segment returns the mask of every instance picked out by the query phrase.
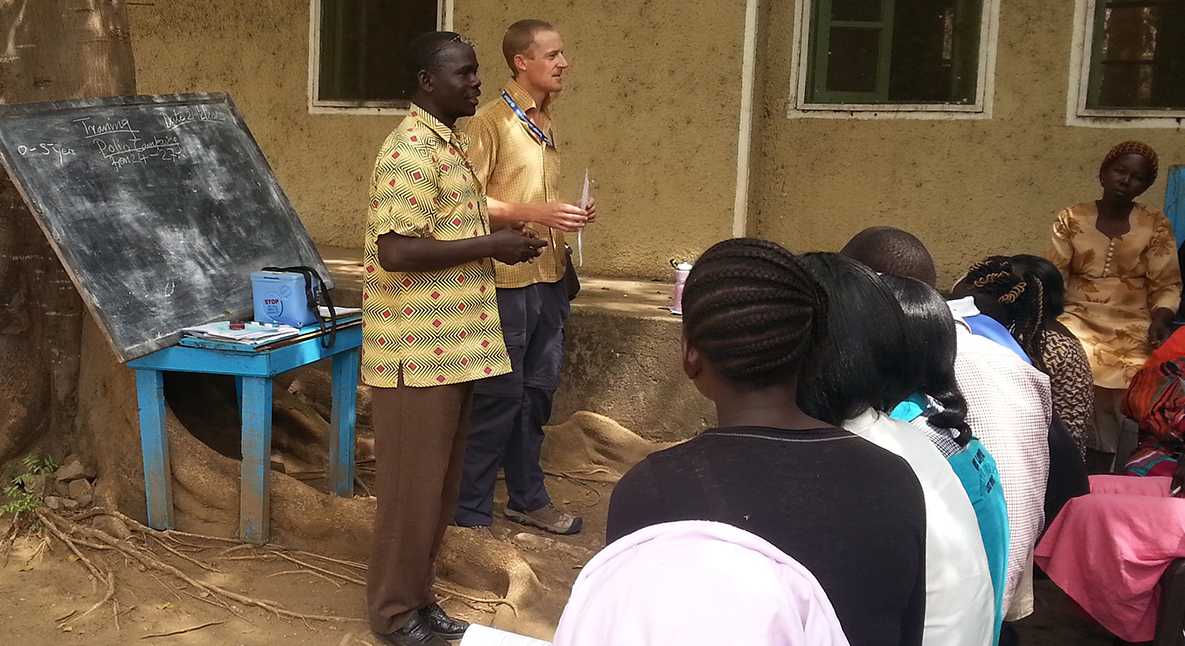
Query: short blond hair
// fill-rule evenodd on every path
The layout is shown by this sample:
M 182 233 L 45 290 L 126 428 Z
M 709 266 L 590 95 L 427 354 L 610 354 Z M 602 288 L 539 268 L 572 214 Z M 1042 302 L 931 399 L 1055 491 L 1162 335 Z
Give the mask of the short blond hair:
M 555 27 L 547 21 L 536 19 L 524 19 L 516 22 L 509 26 L 503 39 L 502 46 L 502 51 L 507 64 L 513 75 L 517 75 L 518 71 L 514 64 L 514 58 L 519 55 L 526 54 L 534 42 L 536 34 L 541 31 L 554 31 Z

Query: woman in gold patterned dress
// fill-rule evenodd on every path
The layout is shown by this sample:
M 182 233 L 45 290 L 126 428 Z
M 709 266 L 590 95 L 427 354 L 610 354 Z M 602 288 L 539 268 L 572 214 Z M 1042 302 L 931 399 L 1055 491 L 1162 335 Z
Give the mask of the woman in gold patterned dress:
M 1082 203 L 1060 211 L 1054 224 L 1049 257 L 1066 280 L 1066 306 L 1060 320 L 1082 342 L 1091 365 L 1096 391 L 1096 431 L 1088 441 L 1094 470 L 1109 470 L 1118 442 L 1122 418 L 1122 397 L 1130 381 L 1143 365 L 1151 349 L 1160 345 L 1167 337 L 1181 296 L 1181 278 L 1171 224 L 1162 212 L 1133 201 L 1154 183 L 1158 170 L 1158 157 L 1150 147 L 1138 142 L 1125 142 L 1110 150 L 1098 170 L 1103 197 L 1095 201 Z

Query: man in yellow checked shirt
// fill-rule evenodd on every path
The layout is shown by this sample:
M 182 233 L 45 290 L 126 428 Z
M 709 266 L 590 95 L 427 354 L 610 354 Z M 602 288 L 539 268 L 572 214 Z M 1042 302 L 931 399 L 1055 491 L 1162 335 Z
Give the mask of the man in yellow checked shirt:
M 460 639 L 469 624 L 450 618 L 436 602 L 432 589 L 435 559 L 457 498 L 474 381 L 510 372 L 512 366 L 501 336 L 492 259 L 513 264 L 536 258 L 544 242 L 510 226 L 491 232 L 485 198 L 467 157 L 468 138 L 454 130 L 456 119 L 474 114 L 481 91 L 474 48 L 453 32 L 432 32 L 418 37 L 409 45 L 408 60 L 417 82 L 408 115 L 386 139 L 376 160 L 371 187 L 364 252 L 362 381 L 371 387 L 375 438 L 377 504 L 372 555 L 368 568 L 367 601 L 370 626 L 383 643 L 401 646 L 447 646 L 445 639 Z
M 489 201 L 490 221 L 496 225 L 521 222 L 547 244 L 535 261 L 512 266 L 495 262 L 498 308 L 514 372 L 480 382 L 474 390 L 473 425 L 467 445 L 461 491 L 455 522 L 462 527 L 483 527 L 491 525 L 494 485 L 499 467 L 504 470 L 509 498 L 504 514 L 508 519 L 559 534 L 573 534 L 582 530 L 582 519 L 557 509 L 550 500 L 539 461 L 544 434 L 542 427 L 548 421 L 563 362 L 563 334 L 569 306 L 564 277 L 569 262 L 564 244 L 564 232 L 577 232 L 595 218 L 595 206 L 584 208 L 558 201 L 559 158 L 550 109 L 552 98 L 562 90 L 568 64 L 561 35 L 551 24 L 538 20 L 522 20 L 510 26 L 503 39 L 503 55 L 513 75 L 495 98 L 481 108 L 464 126 L 472 141 L 470 157 Z

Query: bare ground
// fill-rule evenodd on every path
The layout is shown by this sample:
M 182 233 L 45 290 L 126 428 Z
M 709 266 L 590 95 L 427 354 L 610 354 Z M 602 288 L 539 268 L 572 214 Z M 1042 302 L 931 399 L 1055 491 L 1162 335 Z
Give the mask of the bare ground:
M 115 553 L 84 550 L 84 554 L 116 572 L 116 605 L 108 604 L 66 627 L 61 624 L 82 613 L 104 596 L 105 586 L 96 582 L 59 540 L 28 536 L 18 539 L 6 562 L 0 559 L 0 643 L 28 646 L 143 644 L 236 644 L 246 646 L 281 644 L 348 646 L 352 644 L 378 644 L 363 621 L 333 622 L 292 620 L 278 617 L 268 611 L 232 603 L 230 611 L 216 606 L 201 592 L 166 575 L 143 568 Z M 161 559 L 197 578 L 254 598 L 271 600 L 295 612 L 361 618 L 364 612 L 364 587 L 269 555 L 267 548 L 238 548 L 226 543 L 187 539 L 193 545 L 210 545 L 209 549 L 182 548 L 185 555 L 221 569 L 221 573 L 205 572 L 170 553 L 154 549 Z M 492 529 L 495 539 L 513 545 L 536 572 L 547 598 L 531 600 L 556 620 L 580 568 L 602 543 L 610 485 L 549 477 L 548 486 L 557 502 L 585 515 L 586 531 L 576 537 L 556 537 L 497 518 Z M 442 594 L 444 608 L 470 621 L 492 623 L 495 607 Z M 302 561 L 356 578 L 366 576 L 351 568 L 303 557 Z M 504 492 L 500 485 L 496 505 L 504 504 Z M 451 535 L 476 531 L 450 528 Z M 472 596 L 482 596 L 481 591 L 467 590 Z

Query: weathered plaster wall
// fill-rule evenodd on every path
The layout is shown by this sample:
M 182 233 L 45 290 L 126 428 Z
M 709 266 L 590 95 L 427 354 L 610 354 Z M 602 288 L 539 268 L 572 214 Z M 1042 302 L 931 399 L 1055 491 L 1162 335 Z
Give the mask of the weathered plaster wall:
M 1097 163 L 1112 144 L 1127 139 L 1142 139 L 1158 149 L 1164 164 L 1185 162 L 1185 134 L 1169 129 L 1119 129 L 1071 128 L 1064 125 L 1074 3 L 1068 0 L 1008 0 L 1002 4 L 994 119 L 985 121 L 863 121 L 784 118 L 788 96 L 794 2 L 763 2 L 759 63 L 758 127 L 755 136 L 751 198 L 751 233 L 781 241 L 795 250 L 836 249 L 866 225 L 890 224 L 911 230 L 924 240 L 937 259 L 944 284 L 973 261 L 989 253 L 1042 252 L 1055 209 L 1097 197 Z M 1163 206 L 1163 178 L 1143 200 Z
M 486 100 L 493 99 L 508 75 L 500 56 L 500 37 L 510 21 L 533 16 L 550 19 L 562 28 L 573 63 L 569 89 L 556 105 L 565 165 L 564 194 L 575 202 L 586 164 L 598 182 L 600 221 L 585 238 L 585 272 L 615 275 L 669 276 L 668 257 L 691 257 L 730 231 L 735 177 L 737 109 L 743 3 L 698 3 L 692 12 L 679 2 L 626 2 L 456 0 L 455 28 L 478 41 Z M 378 145 L 400 117 L 363 115 L 310 115 L 307 109 L 309 5 L 305 0 L 172 0 L 130 6 L 140 92 L 225 91 L 231 93 L 310 233 L 319 244 L 361 247 L 367 183 Z

